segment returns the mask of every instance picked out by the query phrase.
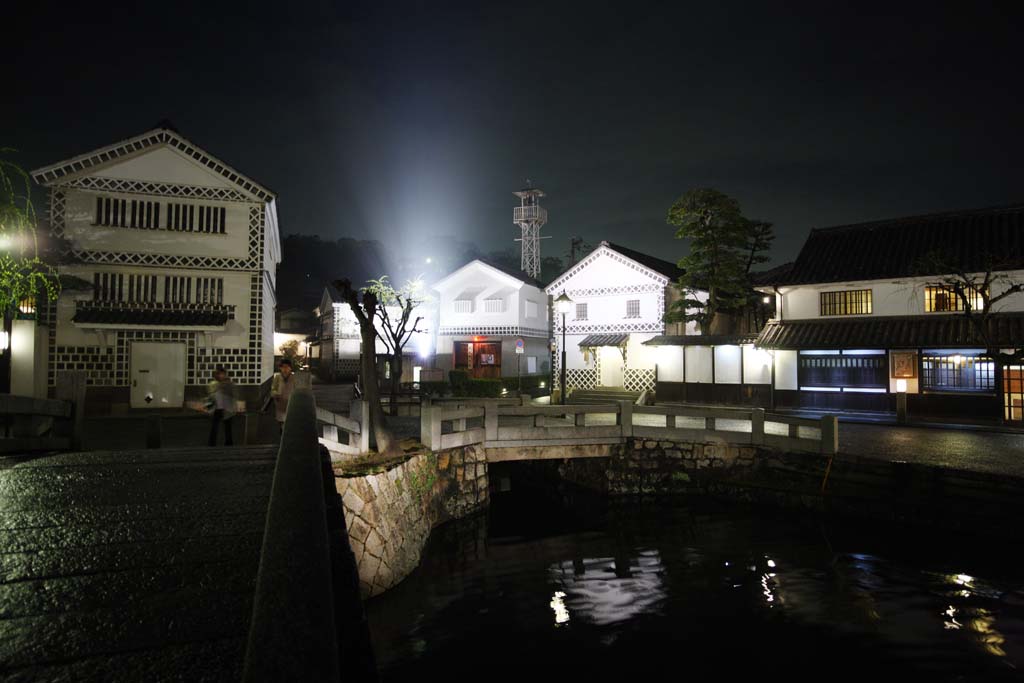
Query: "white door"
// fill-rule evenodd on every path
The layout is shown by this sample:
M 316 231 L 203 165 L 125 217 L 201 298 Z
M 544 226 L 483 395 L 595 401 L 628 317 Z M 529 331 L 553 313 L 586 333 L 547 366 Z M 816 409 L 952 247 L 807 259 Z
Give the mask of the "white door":
M 182 407 L 184 403 L 184 391 L 186 375 L 186 349 L 184 343 L 144 342 L 132 342 L 131 347 L 131 386 L 130 405 L 134 408 L 167 408 Z
M 600 386 L 605 387 L 623 387 L 623 359 L 621 350 L 617 347 L 604 346 L 599 348 L 600 358 Z

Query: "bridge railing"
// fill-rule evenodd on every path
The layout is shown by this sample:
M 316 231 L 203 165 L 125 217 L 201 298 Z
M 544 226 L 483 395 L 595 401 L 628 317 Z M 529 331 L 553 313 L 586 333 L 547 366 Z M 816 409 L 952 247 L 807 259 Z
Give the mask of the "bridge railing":
M 352 400 L 351 405 L 351 417 L 340 415 L 319 407 L 315 408 L 319 443 L 326 447 L 333 461 L 343 460 L 347 457 L 356 457 L 369 453 L 369 407 L 367 402 L 362 400 Z
M 313 395 L 309 389 L 296 388 L 289 401 L 268 506 L 243 672 L 243 681 L 339 680 L 339 632 L 335 612 L 334 577 L 320 448 L 317 437 L 317 415 Z
M 84 373 L 76 372 L 58 373 L 56 380 L 56 400 L 6 394 L 0 394 L 0 454 L 81 449 L 84 420 L 86 379 Z
M 737 444 L 762 445 L 786 450 L 834 454 L 838 449 L 838 425 L 836 416 L 827 416 L 817 419 L 771 414 L 760 408 L 695 407 L 672 405 L 640 406 L 627 401 L 597 405 L 517 405 L 484 398 L 475 402 L 447 403 L 424 401 L 421 419 L 421 441 L 430 448 L 435 449 L 482 443 L 489 447 L 503 447 L 616 443 L 630 437 L 662 440 L 703 442 L 714 441 Z

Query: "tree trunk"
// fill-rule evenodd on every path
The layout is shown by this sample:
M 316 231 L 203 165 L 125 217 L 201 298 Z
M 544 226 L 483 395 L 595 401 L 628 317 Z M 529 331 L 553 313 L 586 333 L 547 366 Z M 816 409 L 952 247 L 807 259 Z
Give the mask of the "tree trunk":
M 369 408 L 370 426 L 376 441 L 377 452 L 382 455 L 396 455 L 401 452 L 398 443 L 387 427 L 387 423 L 381 403 L 375 352 L 376 333 L 371 322 L 367 324 L 361 324 L 361 333 L 363 353 L 361 355 L 361 370 L 364 380 L 364 398 L 368 403 Z M 368 354 L 365 349 L 371 349 Z
M 389 358 L 391 379 L 390 383 L 391 399 L 391 415 L 397 416 L 398 412 L 397 401 L 401 385 L 401 377 L 403 369 L 403 359 L 401 353 L 395 353 Z

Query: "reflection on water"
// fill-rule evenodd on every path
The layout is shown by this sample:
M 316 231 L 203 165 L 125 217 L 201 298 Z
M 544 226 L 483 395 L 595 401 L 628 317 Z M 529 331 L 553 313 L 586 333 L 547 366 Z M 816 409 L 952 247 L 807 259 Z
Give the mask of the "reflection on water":
M 704 503 L 697 507 L 624 504 L 605 510 L 566 508 L 498 495 L 488 518 L 465 520 L 439 529 L 427 550 L 422 567 L 394 590 L 367 605 L 376 654 L 385 680 L 459 679 L 463 676 L 533 677 L 540 681 L 569 676 L 597 680 L 710 672 L 725 680 L 738 675 L 860 681 L 888 674 L 918 675 L 930 681 L 1016 679 L 1024 655 L 1024 575 L 1006 562 L 997 548 L 923 537 L 905 538 L 897 531 L 886 538 L 797 516 Z
M 570 612 L 578 620 L 597 625 L 606 625 L 629 620 L 645 613 L 656 613 L 665 596 L 662 578 L 663 569 L 657 550 L 639 550 L 634 558 L 583 558 L 554 564 L 550 567 L 551 581 L 561 588 L 556 593 L 567 610 L 565 620 Z

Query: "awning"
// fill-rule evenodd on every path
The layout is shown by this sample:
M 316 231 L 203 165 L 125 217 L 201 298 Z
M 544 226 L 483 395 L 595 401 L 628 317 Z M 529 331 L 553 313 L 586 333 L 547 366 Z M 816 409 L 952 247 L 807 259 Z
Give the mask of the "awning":
M 962 314 L 934 314 L 918 316 L 834 318 L 788 321 L 770 321 L 758 337 L 755 345 L 769 349 L 917 348 L 922 347 L 934 348 L 984 347 L 987 343 L 980 338 L 972 321 Z M 987 320 L 989 341 L 994 346 L 1002 348 L 1018 348 L 1024 346 L 1024 314 L 993 314 Z
M 579 347 L 592 347 L 609 346 L 618 347 L 623 346 L 628 342 L 629 334 L 593 334 L 589 335 L 579 342 Z
M 123 309 L 100 307 L 80 307 L 75 314 L 71 321 L 77 324 L 111 326 L 187 327 L 223 327 L 229 318 L 227 310 L 203 310 L 133 309 Z
M 701 335 L 660 335 L 642 343 L 651 346 L 718 346 L 752 344 L 757 340 L 757 334 L 735 335 Z

